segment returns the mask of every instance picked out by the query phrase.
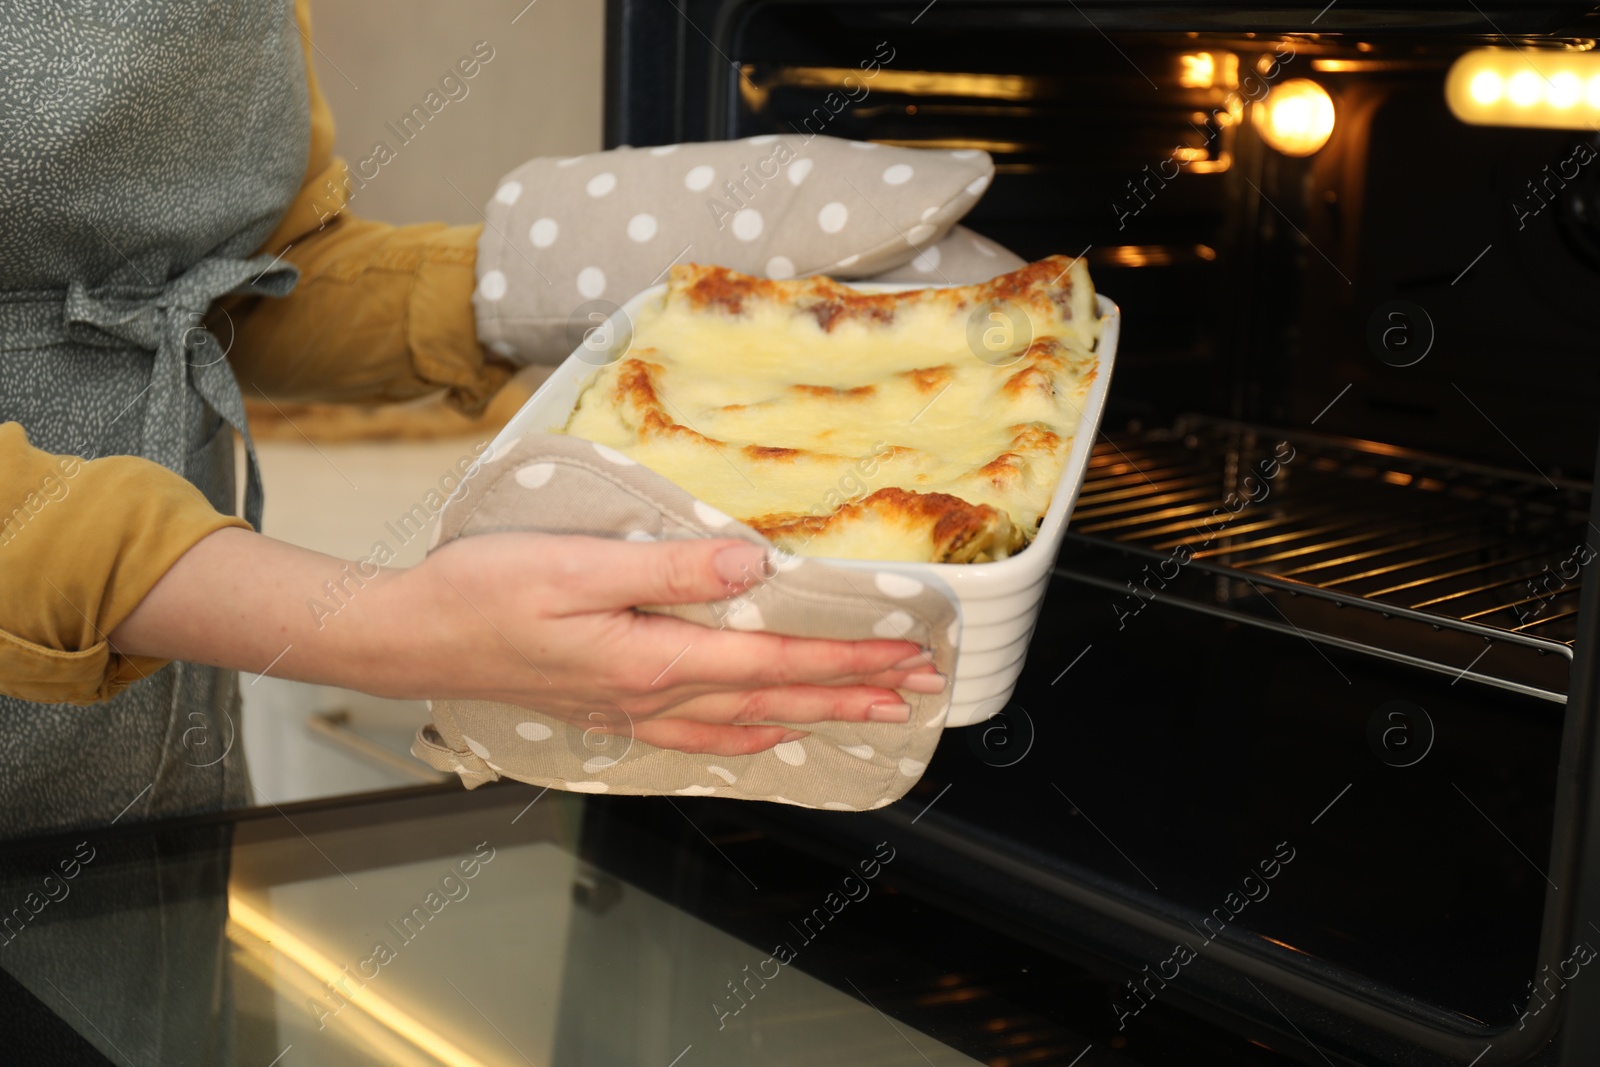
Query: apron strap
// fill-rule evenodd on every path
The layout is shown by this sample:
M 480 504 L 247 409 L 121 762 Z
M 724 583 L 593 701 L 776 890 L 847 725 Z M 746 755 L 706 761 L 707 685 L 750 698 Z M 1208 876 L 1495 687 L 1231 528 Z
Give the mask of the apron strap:
M 185 443 L 173 428 L 182 425 L 187 391 L 192 388 L 243 439 L 248 458 L 244 518 L 260 531 L 264 498 L 257 455 L 249 430 L 239 385 L 226 361 L 226 352 L 201 320 L 214 301 L 225 294 L 286 296 L 298 281 L 298 268 L 263 254 L 249 259 L 204 258 L 155 293 L 112 286 L 90 289 L 75 281 L 68 288 L 63 311 L 63 330 L 70 341 L 99 346 L 133 345 L 155 353 L 142 434 L 141 455 L 182 474 L 187 458 Z

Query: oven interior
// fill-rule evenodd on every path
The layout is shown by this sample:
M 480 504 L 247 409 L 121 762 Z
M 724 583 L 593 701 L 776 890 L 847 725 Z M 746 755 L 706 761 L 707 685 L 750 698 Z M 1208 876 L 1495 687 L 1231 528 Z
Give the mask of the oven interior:
M 632 3 L 614 4 L 608 137 L 616 144 L 808 132 L 897 145 L 989 151 L 998 174 L 964 224 L 1029 258 L 1080 253 L 1125 316 L 1117 370 L 1100 438 L 1016 696 L 1000 717 L 947 740 L 916 794 L 930 807 L 916 825 L 950 891 L 994 902 L 1106 961 L 1107 1041 L 1138 1042 L 1137 1004 L 1185 997 L 1275 1026 L 1293 1044 L 1398 1062 L 1464 1062 L 1493 1044 L 1486 1062 L 1534 1062 L 1574 994 L 1533 1015 L 1535 982 L 1570 954 L 1582 857 L 1579 811 L 1591 709 L 1584 650 L 1594 648 L 1594 609 L 1582 592 L 1600 537 L 1590 505 L 1600 424 L 1600 351 L 1593 310 L 1600 284 L 1600 162 L 1549 176 L 1596 133 L 1465 125 L 1448 111 L 1442 87 L 1451 61 L 1473 47 L 1514 47 L 1534 55 L 1594 47 L 1589 9 L 1343 5 L 1241 12 L 1212 5 L 934 4 L 701 3 L 653 26 Z M 1297 158 L 1271 148 L 1259 131 L 1272 91 L 1296 78 L 1316 82 L 1332 97 L 1336 122 L 1322 150 Z M 1199 952 L 1187 983 L 1147 983 L 1185 927 Z M 1258 902 L 1240 888 L 1281 847 L 1295 853 Z M 627 86 L 670 69 L 674 90 L 640 102 Z

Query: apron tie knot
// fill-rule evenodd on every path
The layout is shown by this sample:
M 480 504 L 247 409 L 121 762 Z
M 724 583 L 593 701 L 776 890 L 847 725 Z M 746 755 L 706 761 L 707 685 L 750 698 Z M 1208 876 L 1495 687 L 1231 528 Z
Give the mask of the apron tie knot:
M 155 354 L 146 403 L 142 455 L 183 475 L 187 456 L 170 443 L 172 434 L 155 432 L 182 417 L 186 389 L 192 387 L 223 420 L 241 435 L 249 455 L 244 518 L 260 530 L 263 496 L 256 453 L 248 430 L 239 385 L 225 362 L 226 352 L 202 322 L 213 301 L 225 295 L 287 296 L 299 278 L 298 268 L 262 254 L 248 259 L 207 257 L 158 288 L 109 285 L 90 288 L 75 280 L 68 286 L 63 308 L 63 328 L 68 340 L 97 347 L 134 348 Z

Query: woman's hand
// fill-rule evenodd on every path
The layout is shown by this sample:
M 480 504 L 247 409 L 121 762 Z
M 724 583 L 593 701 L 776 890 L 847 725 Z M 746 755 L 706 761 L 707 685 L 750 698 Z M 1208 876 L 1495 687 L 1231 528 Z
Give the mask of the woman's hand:
M 495 700 L 525 706 L 590 727 L 595 710 L 624 712 L 636 737 L 658 747 L 724 755 L 757 752 L 804 733 L 765 723 L 833 720 L 906 722 L 910 713 L 895 688 L 937 693 L 946 685 L 915 645 L 904 641 L 829 641 L 717 630 L 634 610 L 634 606 L 712 601 L 735 595 L 763 577 L 761 549 L 740 541 L 696 540 L 642 544 L 587 537 L 510 533 L 477 536 L 448 544 L 410 571 L 387 570 L 362 580 L 344 562 L 238 529 L 224 529 L 195 544 L 109 637 L 118 652 L 204 662 L 400 698 Z M 331 579 L 344 591 L 344 606 L 332 616 L 311 610 Z
M 414 676 L 398 661 L 402 688 L 445 698 L 501 700 L 588 725 L 614 708 L 625 714 L 637 738 L 658 747 L 730 755 L 758 751 L 802 735 L 784 727 L 747 725 L 772 722 L 807 723 L 823 720 L 906 722 L 910 711 L 893 688 L 904 684 L 935 693 L 944 686 L 916 645 L 903 641 L 835 642 L 718 630 L 632 609 L 636 606 L 724 600 L 763 580 L 764 552 L 746 542 L 695 540 L 641 544 L 592 537 L 502 533 L 455 540 L 385 590 L 414 614 L 418 647 L 429 652 Z

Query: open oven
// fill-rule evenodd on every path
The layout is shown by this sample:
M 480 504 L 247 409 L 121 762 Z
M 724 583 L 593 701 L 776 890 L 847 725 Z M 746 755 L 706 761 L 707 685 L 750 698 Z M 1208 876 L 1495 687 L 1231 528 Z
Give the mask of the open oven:
M 991 152 L 998 176 L 966 224 L 1023 255 L 1082 254 L 1125 320 L 1106 420 L 1015 696 L 996 719 L 949 734 L 912 799 L 869 817 L 775 810 L 761 818 L 818 848 L 857 848 L 891 824 L 924 888 L 1057 952 L 1094 974 L 1095 1039 L 1134 1053 L 1176 1015 L 1196 1013 L 1298 1060 L 1414 1064 L 1600 1064 L 1600 837 L 1594 795 L 1598 582 L 1588 580 L 1600 537 L 1592 490 L 1600 420 L 1600 169 L 1595 131 L 1469 125 L 1453 116 L 1443 93 L 1450 66 L 1466 52 L 1496 45 L 1532 61 L 1592 50 L 1600 27 L 1593 4 L 1083 2 L 611 0 L 606 141 L 640 145 L 818 129 L 837 137 Z M 1272 94 L 1295 81 L 1323 89 L 1335 119 L 1321 150 L 1297 155 L 1269 143 Z M 893 56 L 837 109 L 829 97 L 886 49 Z M 1055 1062 L 1019 1031 L 1011 1063 Z

